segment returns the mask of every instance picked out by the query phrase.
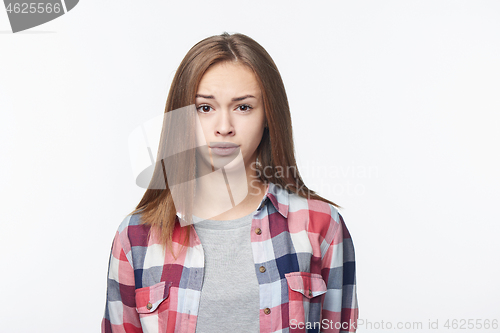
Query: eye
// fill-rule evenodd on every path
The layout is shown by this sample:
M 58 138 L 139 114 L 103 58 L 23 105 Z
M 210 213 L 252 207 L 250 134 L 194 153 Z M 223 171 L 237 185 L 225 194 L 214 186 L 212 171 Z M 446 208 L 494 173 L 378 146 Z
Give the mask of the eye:
M 244 112 L 248 112 L 252 109 L 254 108 L 247 104 L 243 104 L 239 106 L 238 105 L 238 109 L 239 109 Z
M 211 106 L 207 105 L 202 105 L 198 107 L 197 110 L 202 113 L 207 113 L 212 109 Z

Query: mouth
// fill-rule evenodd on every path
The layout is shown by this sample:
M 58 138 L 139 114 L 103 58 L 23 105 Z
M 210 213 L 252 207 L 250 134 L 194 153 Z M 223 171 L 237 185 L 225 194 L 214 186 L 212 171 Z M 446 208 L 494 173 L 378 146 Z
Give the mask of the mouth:
M 231 148 L 238 147 L 238 145 L 233 143 L 227 142 L 215 142 L 208 146 L 211 148 Z
M 217 144 L 210 145 L 211 150 L 214 154 L 222 156 L 230 155 L 238 151 L 239 150 L 239 146 L 235 144 L 229 143 L 215 143 Z

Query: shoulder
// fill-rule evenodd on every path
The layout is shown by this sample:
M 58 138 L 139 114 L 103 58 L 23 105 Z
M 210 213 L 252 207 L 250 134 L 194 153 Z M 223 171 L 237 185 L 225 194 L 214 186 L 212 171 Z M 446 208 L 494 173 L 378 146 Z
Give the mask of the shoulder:
M 123 219 L 118 228 L 117 232 L 117 236 L 124 247 L 142 246 L 146 246 L 150 227 L 141 223 L 141 215 L 137 213 L 132 215 L 128 215 Z
M 335 234 L 341 227 L 342 218 L 337 208 L 331 204 L 322 200 L 305 198 L 295 193 L 289 193 L 289 208 L 288 213 L 289 222 L 294 223 L 301 221 L 307 232 L 311 234 L 316 234 L 329 243 L 333 240 Z

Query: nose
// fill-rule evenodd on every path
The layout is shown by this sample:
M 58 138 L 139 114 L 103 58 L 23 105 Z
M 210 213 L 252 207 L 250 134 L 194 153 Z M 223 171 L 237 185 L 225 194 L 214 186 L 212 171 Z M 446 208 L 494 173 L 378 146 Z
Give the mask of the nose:
M 230 114 L 230 112 L 223 111 L 218 114 L 218 117 L 216 125 L 216 131 L 215 135 L 218 136 L 234 135 L 234 129 L 232 121 Z

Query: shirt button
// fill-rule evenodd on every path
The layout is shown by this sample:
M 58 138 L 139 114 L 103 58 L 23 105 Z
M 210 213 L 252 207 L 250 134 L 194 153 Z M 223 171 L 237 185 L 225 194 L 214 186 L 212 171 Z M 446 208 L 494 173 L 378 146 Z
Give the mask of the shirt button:
M 259 235 L 263 232 L 262 231 L 260 228 L 256 228 L 255 231 L 256 234 Z
M 313 294 L 311 290 L 309 288 L 309 293 L 308 291 L 309 295 L 310 296 L 314 295 Z
M 265 308 L 264 311 L 265 314 L 268 315 L 271 313 L 271 309 L 269 308 Z
M 150 310 L 152 309 L 152 305 L 149 301 L 146 306 L 147 309 Z
M 260 272 L 263 273 L 267 270 L 266 269 L 264 266 L 261 266 L 259 269 Z

